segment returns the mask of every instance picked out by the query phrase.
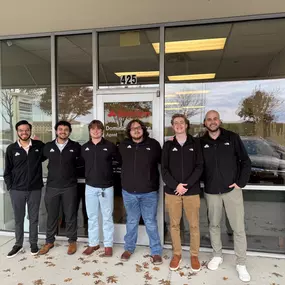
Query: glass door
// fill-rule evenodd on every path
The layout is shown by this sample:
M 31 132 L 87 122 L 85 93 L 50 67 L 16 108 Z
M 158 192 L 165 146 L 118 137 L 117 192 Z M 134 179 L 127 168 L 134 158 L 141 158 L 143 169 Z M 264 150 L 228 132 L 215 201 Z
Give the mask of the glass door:
M 136 118 L 142 120 L 147 126 L 151 137 L 159 140 L 159 99 L 156 95 L 156 92 L 143 93 L 123 93 L 121 92 L 117 94 L 106 94 L 97 96 L 98 115 L 97 118 L 103 122 L 105 127 L 104 137 L 109 140 L 118 145 L 125 137 L 125 130 L 129 121 Z M 114 189 L 114 217 L 115 227 L 114 242 L 119 243 L 124 243 L 125 228 L 126 220 L 126 215 L 123 203 L 121 183 L 120 177 L 121 171 L 120 167 L 115 165 L 113 166 L 115 182 Z M 141 218 L 139 227 L 138 244 L 143 245 L 148 245 L 149 243 L 148 237 L 146 233 L 144 224 Z M 158 221 L 162 220 L 163 217 L 161 204 L 163 200 L 161 198 L 158 213 Z M 162 225 L 159 221 L 159 226 L 160 235 L 162 238 Z

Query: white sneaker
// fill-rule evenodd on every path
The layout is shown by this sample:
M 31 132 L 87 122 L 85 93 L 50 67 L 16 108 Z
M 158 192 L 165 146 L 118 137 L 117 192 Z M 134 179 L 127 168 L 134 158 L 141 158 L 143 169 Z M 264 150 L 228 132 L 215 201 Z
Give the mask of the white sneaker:
M 236 265 L 236 269 L 238 273 L 239 277 L 240 280 L 244 282 L 248 282 L 252 279 L 251 278 L 247 270 L 245 265 Z
M 220 266 L 223 262 L 223 258 L 221 257 L 213 257 L 210 261 L 207 266 L 209 268 L 207 269 L 213 270 L 217 270 L 219 268 L 219 264 Z

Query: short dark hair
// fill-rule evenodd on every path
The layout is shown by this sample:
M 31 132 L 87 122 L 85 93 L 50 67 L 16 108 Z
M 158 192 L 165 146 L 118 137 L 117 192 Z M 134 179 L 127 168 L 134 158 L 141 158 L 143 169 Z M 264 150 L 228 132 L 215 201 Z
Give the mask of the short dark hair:
M 104 131 L 104 127 L 103 123 L 99 120 L 93 120 L 89 123 L 88 128 L 89 132 L 90 130 L 91 129 L 95 127 L 102 130 L 103 131 Z
M 15 126 L 16 131 L 17 131 L 19 126 L 22 125 L 29 125 L 30 130 L 32 130 L 32 126 L 29 122 L 25 120 L 20 120 L 22 121 L 18 121 Z
M 62 120 L 58 122 L 57 122 L 54 128 L 56 132 L 59 126 L 66 126 L 68 127 L 70 132 L 72 132 L 72 128 L 70 123 L 67 121 Z
M 143 137 L 145 140 L 148 136 L 149 138 L 149 131 L 148 133 L 147 128 L 146 126 L 141 120 L 137 119 L 134 119 L 130 121 L 127 125 L 126 130 L 126 134 L 129 139 L 132 139 L 130 132 L 131 132 L 131 127 L 133 123 L 137 123 L 140 124 L 141 127 L 143 131 Z
M 186 115 L 177 113 L 178 114 L 174 114 L 172 117 L 171 121 L 171 125 L 175 124 L 174 123 L 174 120 L 177 118 L 183 118 L 185 123 L 186 125 L 187 123 L 187 132 L 189 131 L 190 127 L 190 122 L 187 117 Z

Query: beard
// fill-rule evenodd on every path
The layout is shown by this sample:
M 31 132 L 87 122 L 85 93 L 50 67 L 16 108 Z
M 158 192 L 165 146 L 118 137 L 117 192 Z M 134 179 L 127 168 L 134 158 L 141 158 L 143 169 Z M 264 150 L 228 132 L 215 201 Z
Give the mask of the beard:
M 139 140 L 143 138 L 143 134 L 139 136 L 132 136 L 132 139 L 135 140 Z
M 216 126 L 214 127 L 216 128 L 211 128 L 206 126 L 206 129 L 210 132 L 215 132 L 219 130 L 220 126 L 218 125 Z
M 28 137 L 23 138 L 19 135 L 18 134 L 18 138 L 23 141 L 27 141 L 30 140 L 31 135 L 27 136 Z

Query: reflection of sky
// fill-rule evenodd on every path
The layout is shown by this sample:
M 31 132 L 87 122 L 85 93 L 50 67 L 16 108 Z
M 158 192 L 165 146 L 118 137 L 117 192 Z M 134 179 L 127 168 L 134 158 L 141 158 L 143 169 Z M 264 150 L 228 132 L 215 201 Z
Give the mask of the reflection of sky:
M 238 122 L 242 120 L 237 114 L 239 104 L 244 99 L 252 95 L 252 92 L 257 89 L 271 93 L 271 92 L 276 93 L 277 98 L 284 102 L 275 112 L 276 118 L 276 122 L 285 122 L 285 83 L 285 79 L 276 79 L 274 80 L 261 80 L 245 81 L 225 82 L 203 83 L 166 84 L 166 94 L 173 94 L 178 91 L 197 90 L 208 90 L 209 92 L 204 95 L 206 99 L 205 108 L 201 109 L 200 113 L 190 118 L 191 121 L 196 123 L 200 122 L 201 115 L 201 111 L 203 116 L 209 109 L 214 109 L 220 112 L 221 118 L 224 122 Z M 166 121 L 169 125 L 170 119 L 167 115 Z

